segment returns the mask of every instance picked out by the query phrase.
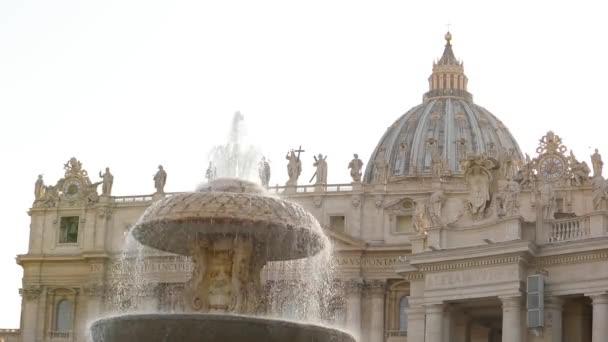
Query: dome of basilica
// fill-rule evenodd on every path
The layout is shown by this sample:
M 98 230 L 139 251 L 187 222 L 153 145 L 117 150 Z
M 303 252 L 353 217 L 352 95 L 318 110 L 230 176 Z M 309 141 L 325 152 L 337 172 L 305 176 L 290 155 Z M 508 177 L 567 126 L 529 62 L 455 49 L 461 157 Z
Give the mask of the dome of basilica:
M 482 156 L 501 160 L 507 158 L 514 162 L 522 160 L 521 151 L 516 141 L 502 122 L 486 109 L 473 103 L 472 95 L 467 91 L 468 80 L 464 73 L 463 63 L 455 58 L 451 43 L 452 35 L 448 32 L 445 37 L 446 43 L 442 57 L 433 64 L 433 71 L 429 79 L 429 91 L 423 95 L 423 103 L 410 109 L 389 127 L 373 152 L 367 165 L 364 179 L 367 183 L 390 181 L 409 176 L 431 176 L 440 172 L 441 176 L 462 174 L 462 163 L 471 157 Z

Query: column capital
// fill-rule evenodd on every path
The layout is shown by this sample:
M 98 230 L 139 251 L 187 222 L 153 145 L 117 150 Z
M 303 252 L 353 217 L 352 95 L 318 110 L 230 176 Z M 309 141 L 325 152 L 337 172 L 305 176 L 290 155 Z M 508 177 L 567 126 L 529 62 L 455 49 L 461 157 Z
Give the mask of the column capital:
M 608 304 L 608 294 L 605 292 L 601 292 L 603 293 L 596 293 L 586 294 L 584 295 L 592 299 L 592 303 L 593 305 L 598 304 Z
M 512 307 L 514 308 L 523 306 L 522 305 L 522 296 L 521 295 L 517 296 L 511 296 L 499 297 L 502 303 L 503 308 Z
M 42 293 L 42 288 L 41 286 L 33 285 L 27 285 L 20 289 L 19 291 L 20 295 L 26 300 L 37 300 L 40 296 Z
M 368 292 L 372 295 L 384 295 L 386 288 L 386 284 L 385 280 L 375 279 L 373 280 L 366 280 L 365 282 L 365 286 Z
M 358 279 L 350 279 L 344 282 L 344 288 L 346 295 L 360 295 L 363 287 L 363 283 L 362 280 Z
M 442 313 L 443 313 L 446 307 L 446 304 L 442 303 L 430 303 L 424 305 L 425 311 L 427 314 Z
M 544 305 L 546 309 L 560 310 L 560 312 L 563 308 L 564 300 L 561 298 L 557 296 L 551 296 L 545 298 L 545 303 Z

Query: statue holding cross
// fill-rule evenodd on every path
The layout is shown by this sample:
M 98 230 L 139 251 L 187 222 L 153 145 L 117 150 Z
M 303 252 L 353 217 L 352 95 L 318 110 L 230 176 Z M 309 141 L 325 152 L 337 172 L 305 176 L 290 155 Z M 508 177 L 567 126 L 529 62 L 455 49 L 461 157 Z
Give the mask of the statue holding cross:
M 292 150 L 286 154 L 286 158 L 288 161 L 287 169 L 288 173 L 288 180 L 285 186 L 296 186 L 299 175 L 300 176 L 302 169 L 300 157 L 300 153 L 305 151 L 300 147 L 296 150 Z M 296 154 L 297 151 L 297 156 Z

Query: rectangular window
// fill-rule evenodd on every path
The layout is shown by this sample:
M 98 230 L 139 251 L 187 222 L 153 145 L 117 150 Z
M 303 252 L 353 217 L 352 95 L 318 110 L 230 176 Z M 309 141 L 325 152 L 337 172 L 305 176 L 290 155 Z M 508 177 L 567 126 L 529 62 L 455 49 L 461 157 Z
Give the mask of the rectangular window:
M 60 230 L 59 243 L 78 243 L 78 234 L 79 216 L 69 216 L 67 217 L 61 217 L 60 224 Z
M 397 216 L 396 219 L 396 232 L 399 233 L 405 233 L 413 231 L 412 219 L 412 215 L 403 215 L 401 216 Z
M 329 225 L 331 230 L 339 232 L 344 232 L 345 226 L 345 216 L 330 216 L 329 219 Z

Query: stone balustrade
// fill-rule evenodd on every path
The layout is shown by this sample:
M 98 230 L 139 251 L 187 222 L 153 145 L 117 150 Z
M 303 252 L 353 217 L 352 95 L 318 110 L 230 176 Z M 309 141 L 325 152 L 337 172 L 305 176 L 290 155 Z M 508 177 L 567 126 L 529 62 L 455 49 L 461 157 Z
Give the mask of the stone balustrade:
M 388 330 L 386 334 L 386 341 L 389 342 L 407 342 L 407 331 L 395 330 Z
M 268 188 L 268 191 L 272 193 L 282 193 L 286 192 L 297 193 L 306 193 L 319 192 L 320 187 L 324 192 L 346 192 L 353 191 L 353 185 L 350 183 L 345 183 L 341 184 L 336 184 L 318 185 L 312 184 L 308 185 L 288 186 L 281 186 L 277 185 Z
M 49 331 L 49 337 L 52 339 L 59 339 L 57 340 L 66 339 L 71 339 L 72 335 L 72 332 L 68 331 L 67 332 Z
M 590 236 L 590 219 L 587 215 L 586 217 L 580 217 L 569 219 L 554 220 L 548 223 L 550 231 L 548 242 L 551 243 L 555 242 L 576 240 L 586 238 Z
M 556 243 L 568 241 L 572 241 L 603 236 L 608 235 L 608 213 L 604 212 L 600 212 L 572 218 L 549 220 L 545 221 L 543 228 L 546 232 L 541 232 L 545 238 L 545 243 Z

